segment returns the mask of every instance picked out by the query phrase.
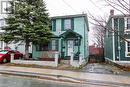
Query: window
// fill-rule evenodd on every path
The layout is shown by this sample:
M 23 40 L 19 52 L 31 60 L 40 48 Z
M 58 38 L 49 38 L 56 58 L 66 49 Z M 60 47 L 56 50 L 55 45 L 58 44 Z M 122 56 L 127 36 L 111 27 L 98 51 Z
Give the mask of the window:
M 71 19 L 65 19 L 64 22 L 64 29 L 66 30 L 71 29 Z
M 58 40 L 52 40 L 50 43 L 46 44 L 41 44 L 36 46 L 36 50 L 39 51 L 46 51 L 53 50 L 58 51 Z
M 80 40 L 76 39 L 74 42 L 75 47 L 76 46 L 80 46 Z
M 127 41 L 126 44 L 126 56 L 129 57 L 130 55 L 130 41 Z
M 56 41 L 54 40 L 52 40 L 52 50 L 56 50 Z
M 48 51 L 49 49 L 48 44 L 39 44 L 41 45 L 37 45 L 36 48 L 37 51 Z
M 1 4 L 1 13 L 6 14 L 11 12 L 8 10 L 7 9 L 11 6 L 10 1 L 2 1 Z
M 0 28 L 5 26 L 5 20 L 3 19 L 1 20 L 0 21 Z
M 130 42 L 127 42 L 127 47 L 129 53 L 130 51 Z
M 130 18 L 127 18 L 127 29 L 130 29 Z

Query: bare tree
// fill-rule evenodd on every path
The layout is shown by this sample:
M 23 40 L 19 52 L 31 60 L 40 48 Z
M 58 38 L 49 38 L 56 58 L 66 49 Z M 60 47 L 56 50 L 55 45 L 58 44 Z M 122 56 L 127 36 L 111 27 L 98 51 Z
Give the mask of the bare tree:
M 94 40 L 93 40 L 95 44 L 99 47 L 103 48 L 104 46 L 104 42 L 105 28 L 104 27 L 98 24 L 92 26 L 95 26 L 93 27 L 94 35 Z M 102 25 L 103 25 L 103 24 L 102 23 Z
M 107 4 L 106 5 L 111 7 L 125 15 L 128 14 L 130 14 L 130 0 L 101 0 L 103 1 Z

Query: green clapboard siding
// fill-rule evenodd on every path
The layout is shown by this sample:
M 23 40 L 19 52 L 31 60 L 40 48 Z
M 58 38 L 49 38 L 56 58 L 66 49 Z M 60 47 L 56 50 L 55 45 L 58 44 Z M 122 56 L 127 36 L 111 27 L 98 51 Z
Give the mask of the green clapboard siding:
M 125 60 L 126 59 L 125 56 L 125 41 L 122 41 L 120 42 L 121 46 L 121 50 L 120 54 L 121 52 L 120 56 L 121 56 L 120 60 Z M 120 18 L 119 23 L 120 24 L 119 27 L 120 32 L 120 36 L 124 36 L 124 31 L 123 33 L 124 29 L 124 18 Z M 121 37 L 120 40 L 122 40 Z

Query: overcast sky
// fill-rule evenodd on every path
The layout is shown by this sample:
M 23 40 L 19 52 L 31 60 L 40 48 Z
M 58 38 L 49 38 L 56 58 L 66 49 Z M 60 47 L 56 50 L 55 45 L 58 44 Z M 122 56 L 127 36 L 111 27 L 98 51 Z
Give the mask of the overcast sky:
M 88 14 L 89 16 L 89 13 L 93 14 L 95 16 L 100 16 L 104 17 L 105 14 L 105 16 L 107 15 L 108 17 L 109 13 L 109 12 L 111 8 L 104 5 L 106 4 L 101 1 L 103 0 L 45 0 L 46 5 L 48 10 L 50 14 L 50 16 L 55 16 L 68 15 L 75 14 L 79 14 L 83 13 L 83 12 Z M 89 37 L 90 36 L 89 38 L 93 38 L 93 32 L 91 28 L 92 28 L 92 25 L 90 24 L 89 23 L 90 27 L 90 31 L 89 35 L 90 33 Z M 89 44 L 93 44 L 92 40 L 89 40 Z M 91 19 L 88 20 L 91 21 Z

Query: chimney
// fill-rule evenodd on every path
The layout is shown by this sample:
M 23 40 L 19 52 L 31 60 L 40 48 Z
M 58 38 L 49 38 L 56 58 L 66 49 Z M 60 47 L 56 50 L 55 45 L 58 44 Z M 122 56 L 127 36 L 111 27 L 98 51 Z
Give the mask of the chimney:
M 112 8 L 110 11 L 110 16 L 113 16 L 114 14 L 114 10 Z

